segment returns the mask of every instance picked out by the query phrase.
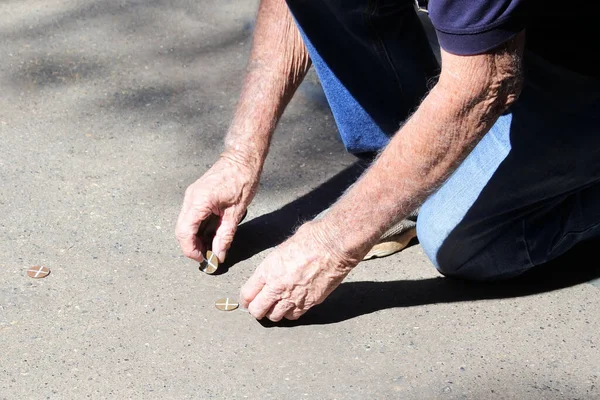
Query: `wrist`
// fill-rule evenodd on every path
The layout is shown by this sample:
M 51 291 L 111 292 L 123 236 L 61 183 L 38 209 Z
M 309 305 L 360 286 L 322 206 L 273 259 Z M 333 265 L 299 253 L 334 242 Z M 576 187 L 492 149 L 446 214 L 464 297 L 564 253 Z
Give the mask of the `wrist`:
M 232 147 L 226 146 L 226 147 L 220 156 L 221 159 L 227 160 L 252 176 L 258 178 L 261 174 L 266 154 L 256 149 L 252 149 L 251 147 L 243 145 L 239 145 Z
M 357 248 L 345 248 L 341 235 L 338 230 L 334 229 L 332 225 L 326 221 L 322 220 L 314 220 L 304 224 L 299 230 L 306 230 L 310 238 L 316 246 L 320 248 L 335 260 L 335 265 L 344 270 L 351 270 L 362 258 Z
M 268 152 L 271 132 L 260 129 L 258 130 L 248 127 L 240 129 L 238 124 L 234 124 L 225 137 L 225 145 L 223 154 L 233 159 L 233 160 L 249 166 L 256 170 L 261 171 Z

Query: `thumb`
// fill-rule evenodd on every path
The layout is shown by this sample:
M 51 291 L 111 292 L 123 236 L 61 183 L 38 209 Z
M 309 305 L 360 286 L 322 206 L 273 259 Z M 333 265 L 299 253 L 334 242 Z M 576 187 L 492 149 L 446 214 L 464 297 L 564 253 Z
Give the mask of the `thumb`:
M 240 291 L 239 299 L 239 303 L 241 307 L 247 309 L 249 305 L 256 297 L 261 291 L 265 285 L 265 281 L 262 274 L 261 267 L 260 265 L 252 275 L 242 287 Z
M 212 244 L 212 251 L 218 258 L 221 263 L 225 261 L 227 251 L 230 247 L 233 241 L 234 236 L 237 229 L 237 220 L 231 212 L 225 212 L 217 229 Z

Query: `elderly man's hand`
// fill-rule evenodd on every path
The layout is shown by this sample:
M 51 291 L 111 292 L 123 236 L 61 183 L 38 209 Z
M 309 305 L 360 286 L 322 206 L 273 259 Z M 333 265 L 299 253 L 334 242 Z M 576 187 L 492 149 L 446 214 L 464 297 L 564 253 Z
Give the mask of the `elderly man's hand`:
M 252 168 L 250 164 L 238 159 L 234 156 L 226 153 L 200 178 L 187 188 L 176 228 L 176 236 L 183 251 L 186 256 L 197 261 L 202 261 L 209 243 L 204 243 L 202 232 L 197 232 L 202 223 L 213 214 L 219 218 L 215 235 L 212 244 L 212 250 L 222 263 L 233 239 L 238 224 L 242 218 L 246 209 L 256 193 L 260 175 L 260 168 Z
M 292 320 L 297 319 L 313 306 L 322 302 L 342 281 L 358 262 L 349 259 L 338 251 L 325 237 L 322 226 L 317 223 L 312 222 L 304 225 L 298 230 L 296 234 L 272 251 L 258 267 L 252 276 L 241 289 L 240 298 L 240 305 L 248 309 L 249 313 L 258 320 L 265 317 L 275 322 L 284 318 Z

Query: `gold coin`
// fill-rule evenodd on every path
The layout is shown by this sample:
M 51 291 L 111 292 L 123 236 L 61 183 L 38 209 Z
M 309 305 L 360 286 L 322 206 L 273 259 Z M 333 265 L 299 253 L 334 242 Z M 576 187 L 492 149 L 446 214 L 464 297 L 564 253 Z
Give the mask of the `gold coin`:
M 38 279 L 43 278 L 49 275 L 50 273 L 50 269 L 46 267 L 42 266 L 34 266 L 30 268 L 29 268 L 27 272 L 27 274 L 29 277 Z
M 200 270 L 208 274 L 213 274 L 217 271 L 219 266 L 219 262 L 218 258 L 212 251 L 208 250 L 206 256 L 206 258 L 201 262 L 200 263 Z
M 240 305 L 235 301 L 229 298 L 225 298 L 217 300 L 215 304 L 216 308 L 222 311 L 231 311 L 237 309 Z

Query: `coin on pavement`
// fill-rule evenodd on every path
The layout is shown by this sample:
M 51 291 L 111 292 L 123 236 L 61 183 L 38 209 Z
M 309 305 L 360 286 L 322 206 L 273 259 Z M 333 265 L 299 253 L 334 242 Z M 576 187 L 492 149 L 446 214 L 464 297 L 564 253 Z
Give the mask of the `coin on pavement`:
M 206 258 L 201 262 L 200 263 L 200 270 L 208 274 L 214 274 L 217 270 L 219 266 L 219 262 L 218 258 L 212 251 L 208 250 L 206 256 Z
M 238 302 L 233 300 L 229 298 L 225 298 L 217 300 L 215 304 L 216 308 L 222 311 L 231 311 L 237 309 L 239 305 Z
M 27 274 L 29 277 L 38 279 L 43 278 L 49 275 L 50 273 L 50 269 L 46 267 L 42 266 L 34 266 L 30 268 L 29 268 L 27 272 Z

